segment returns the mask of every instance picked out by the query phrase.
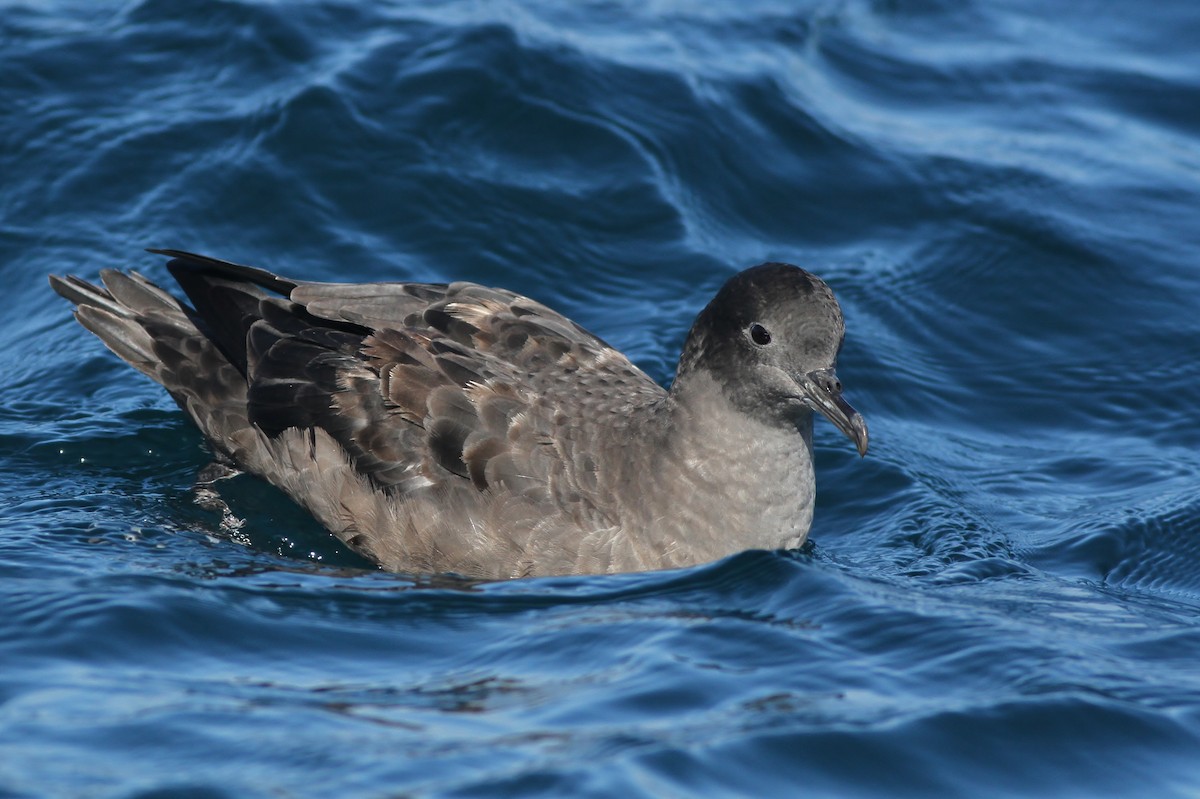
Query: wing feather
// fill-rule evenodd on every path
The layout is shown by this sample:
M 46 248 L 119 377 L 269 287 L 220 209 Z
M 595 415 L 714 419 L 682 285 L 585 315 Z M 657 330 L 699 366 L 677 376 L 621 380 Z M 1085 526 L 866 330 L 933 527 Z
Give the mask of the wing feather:
M 125 360 L 166 386 L 220 450 L 285 489 L 346 540 L 391 566 L 467 562 L 487 555 L 442 551 L 469 545 L 455 525 L 480 525 L 493 548 L 516 547 L 531 565 L 547 554 L 540 549 L 584 546 L 560 534 L 564 524 L 576 523 L 593 548 L 604 530 L 620 525 L 605 515 L 613 487 L 598 480 L 593 453 L 620 431 L 631 404 L 663 402 L 666 392 L 625 357 L 590 332 L 545 306 L 513 292 L 466 283 L 323 284 L 288 280 L 266 271 L 173 251 L 169 268 L 193 303 L 189 308 L 139 275 L 104 272 L 105 290 L 73 278 L 51 280 L 56 290 L 78 305 L 77 317 Z M 329 446 L 339 446 L 352 477 L 342 475 Z

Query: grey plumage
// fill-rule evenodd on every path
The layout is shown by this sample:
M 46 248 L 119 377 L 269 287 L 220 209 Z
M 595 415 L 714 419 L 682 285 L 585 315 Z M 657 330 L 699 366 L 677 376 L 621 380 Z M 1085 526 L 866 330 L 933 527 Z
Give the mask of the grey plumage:
M 262 270 L 177 251 L 154 251 L 172 257 L 168 267 L 191 303 L 185 304 L 135 272 L 101 271 L 102 287 L 71 277 L 50 277 L 52 288 L 76 305 L 75 317 L 121 358 L 162 385 L 197 424 L 217 456 L 278 486 L 351 546 L 390 570 L 459 573 L 482 578 L 655 569 L 706 562 L 743 549 L 799 546 L 807 537 L 813 506 L 812 410 L 825 414 L 866 454 L 866 423 L 844 400 L 833 370 L 845 330 L 841 310 L 826 284 L 801 268 L 767 263 L 733 276 L 700 314 L 689 333 L 672 387 L 665 391 L 621 354 L 561 314 L 518 294 L 468 283 L 327 284 L 290 280 Z

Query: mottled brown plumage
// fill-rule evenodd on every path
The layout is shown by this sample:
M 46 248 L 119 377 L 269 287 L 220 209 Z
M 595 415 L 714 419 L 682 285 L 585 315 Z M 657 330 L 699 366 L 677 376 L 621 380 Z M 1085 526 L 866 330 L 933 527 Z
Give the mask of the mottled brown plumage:
M 219 457 L 282 488 L 343 540 L 390 570 L 458 572 L 485 578 L 671 567 L 705 561 L 748 547 L 796 546 L 806 537 L 812 508 L 811 409 L 825 413 L 865 451 L 866 425 L 842 399 L 832 370 L 842 337 L 841 312 L 824 282 L 796 267 L 768 264 L 734 277 L 696 320 L 669 393 L 618 352 L 567 318 L 525 296 L 472 284 L 325 284 L 288 280 L 268 272 L 177 251 L 161 251 L 191 304 L 186 305 L 135 272 L 102 271 L 103 288 L 72 277 L 51 277 L 53 288 L 77 306 L 76 318 L 120 357 L 165 387 L 199 427 Z

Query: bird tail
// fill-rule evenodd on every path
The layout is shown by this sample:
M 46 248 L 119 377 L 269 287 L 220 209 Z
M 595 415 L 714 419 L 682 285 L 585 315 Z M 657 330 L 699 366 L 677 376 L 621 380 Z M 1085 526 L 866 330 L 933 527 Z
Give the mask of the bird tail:
M 110 350 L 139 371 L 165 386 L 162 359 L 156 352 L 155 337 L 148 331 L 150 326 L 172 330 L 177 341 L 203 337 L 179 302 L 173 297 L 136 272 L 124 273 L 114 270 L 101 270 L 102 286 L 95 285 L 73 275 L 64 277 L 53 275 L 49 277 L 50 286 L 60 295 L 75 305 L 74 316 L 79 323 L 98 337 Z
M 50 285 L 56 292 L 75 305 L 74 317 L 125 362 L 163 386 L 222 454 L 239 461 L 239 433 L 248 430 L 247 387 L 245 376 L 206 335 L 193 310 L 140 274 L 107 269 L 100 272 L 101 285 L 96 285 L 74 276 L 49 276 Z

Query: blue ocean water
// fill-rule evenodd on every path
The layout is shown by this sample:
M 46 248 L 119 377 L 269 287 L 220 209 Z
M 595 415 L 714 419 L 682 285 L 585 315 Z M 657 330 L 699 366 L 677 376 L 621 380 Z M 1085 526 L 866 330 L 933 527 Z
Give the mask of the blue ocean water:
M 0 0 L 0 796 L 25 797 L 1200 796 L 1200 71 L 1200 6 L 1194 3 L 869 0 L 632 3 L 172 0 Z M 130 267 L 167 282 L 163 262 L 142 247 L 190 249 L 314 280 L 472 280 L 522 291 L 569 314 L 667 382 L 690 319 L 733 270 L 765 260 L 791 260 L 821 274 L 840 296 L 849 329 L 838 372 L 872 428 L 872 450 L 864 461 L 829 424 L 817 423 L 819 502 L 810 545 L 800 552 L 749 552 L 687 571 L 490 583 L 376 572 L 268 486 L 244 476 L 221 488 L 235 519 L 198 507 L 191 484 L 207 458 L 199 436 L 162 391 L 106 352 L 47 287 L 46 274 Z

